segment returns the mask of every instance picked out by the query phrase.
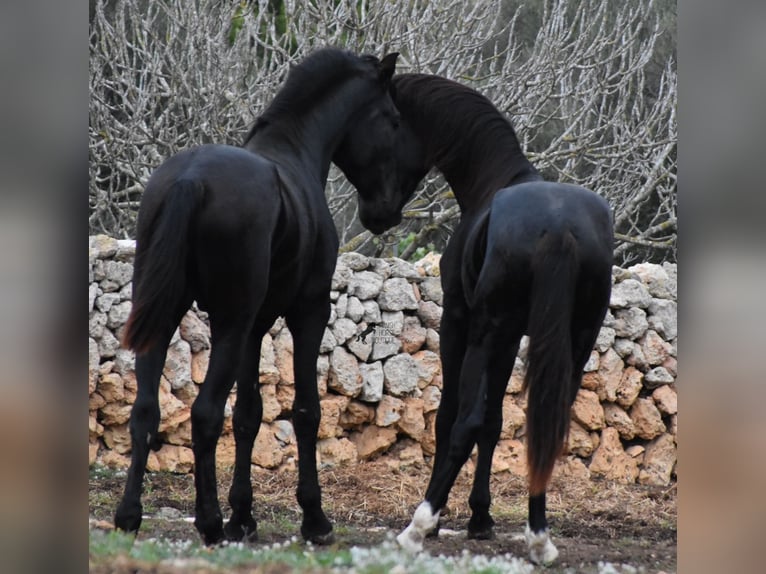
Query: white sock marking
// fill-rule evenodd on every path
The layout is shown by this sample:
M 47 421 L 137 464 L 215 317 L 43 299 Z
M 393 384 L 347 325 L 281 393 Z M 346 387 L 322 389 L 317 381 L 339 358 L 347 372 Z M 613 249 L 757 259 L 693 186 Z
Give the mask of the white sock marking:
M 548 530 L 537 533 L 532 532 L 527 522 L 525 533 L 525 537 L 528 547 L 531 561 L 536 564 L 549 565 L 558 557 L 558 551 L 551 541 Z
M 427 501 L 423 501 L 418 507 L 415 512 L 412 520 L 405 530 L 400 533 L 396 539 L 400 546 L 405 550 L 412 553 L 416 553 L 422 551 L 423 547 L 423 542 L 427 533 L 435 527 L 438 522 L 439 512 L 433 513 L 431 505 Z

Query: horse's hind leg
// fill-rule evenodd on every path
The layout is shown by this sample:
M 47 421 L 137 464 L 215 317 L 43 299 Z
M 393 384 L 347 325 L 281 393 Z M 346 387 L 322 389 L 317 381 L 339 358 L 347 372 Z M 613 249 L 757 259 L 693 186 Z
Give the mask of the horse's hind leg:
M 321 491 L 318 480 L 316 461 L 316 450 L 317 434 L 321 415 L 318 390 L 316 365 L 322 336 L 329 317 L 330 307 L 328 299 L 323 298 L 303 305 L 286 316 L 286 320 L 294 341 L 295 400 L 293 406 L 293 418 L 298 446 L 299 479 L 297 493 L 297 499 L 304 513 L 301 529 L 301 534 L 305 540 L 318 544 L 328 544 L 334 541 L 332 525 L 321 508 Z
M 234 409 L 233 428 L 236 448 L 234 474 L 229 496 L 229 502 L 232 509 L 232 516 L 224 528 L 227 539 L 257 541 L 257 524 L 252 515 L 253 494 L 251 480 L 251 460 L 253 445 L 259 429 L 262 418 L 262 402 L 259 387 L 259 369 L 261 341 L 268 327 L 256 325 L 253 329 L 242 359 L 237 379 L 237 398 Z
M 472 514 L 468 524 L 467 533 L 469 539 L 488 539 L 493 537 L 494 520 L 490 516 L 489 510 L 491 499 L 489 486 L 492 460 L 502 427 L 502 411 L 505 392 L 518 349 L 521 331 L 515 327 L 511 328 L 503 327 L 503 337 L 498 339 L 498 344 L 492 351 L 488 372 L 487 409 L 484 424 L 477 440 L 478 455 L 472 490 L 469 499 Z
M 195 463 L 196 510 L 195 525 L 206 544 L 214 544 L 220 542 L 224 537 L 221 511 L 218 500 L 215 467 L 215 451 L 223 424 L 225 403 L 233 386 L 243 347 L 250 325 L 244 312 L 237 318 L 228 317 L 226 321 L 211 312 L 211 354 L 208 372 L 192 407 L 192 438 Z
M 433 487 L 434 479 L 442 473 L 442 469 L 446 462 L 450 444 L 450 435 L 458 410 L 460 375 L 466 349 L 468 324 L 467 311 L 462 294 L 458 297 L 451 297 L 445 293 L 444 312 L 441 322 L 440 335 L 440 350 L 443 381 L 441 398 L 438 407 L 435 424 L 435 453 L 430 482 L 427 489 L 427 494 Z M 438 536 L 439 522 L 429 533 L 428 536 Z
M 169 343 L 175 330 L 175 326 L 180 320 L 191 302 L 183 307 L 184 311 L 178 313 L 173 328 L 167 330 L 152 349 L 135 357 L 135 368 L 137 383 L 137 395 L 131 410 L 129 427 L 132 447 L 130 464 L 124 494 L 115 514 L 115 525 L 118 529 L 130 532 L 138 531 L 142 518 L 142 507 L 140 499 L 143 489 L 143 481 L 150 448 L 157 451 L 160 447 L 157 432 L 161 416 L 158 396 L 160 379 L 165 362 Z

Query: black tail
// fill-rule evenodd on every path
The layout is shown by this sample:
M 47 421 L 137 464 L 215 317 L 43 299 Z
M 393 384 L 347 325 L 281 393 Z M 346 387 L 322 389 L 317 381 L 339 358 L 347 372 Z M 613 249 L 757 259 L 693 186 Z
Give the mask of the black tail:
M 577 246 L 571 233 L 567 232 L 563 235 L 549 233 L 538 245 L 532 265 L 533 280 L 531 290 L 531 302 L 528 323 L 529 344 L 527 356 L 528 363 L 524 386 L 528 393 L 526 432 L 530 496 L 544 493 L 556 461 L 562 450 L 568 434 L 570 419 L 571 398 L 574 394 L 573 362 L 571 334 L 571 325 L 577 268 Z
M 187 287 L 186 277 L 190 222 L 202 195 L 203 187 L 198 181 L 178 180 L 172 184 L 158 208 L 158 213 L 140 213 L 150 223 L 142 225 L 139 221 L 133 283 L 133 306 L 127 321 L 122 344 L 138 353 L 146 352 L 167 329 L 175 318 Z

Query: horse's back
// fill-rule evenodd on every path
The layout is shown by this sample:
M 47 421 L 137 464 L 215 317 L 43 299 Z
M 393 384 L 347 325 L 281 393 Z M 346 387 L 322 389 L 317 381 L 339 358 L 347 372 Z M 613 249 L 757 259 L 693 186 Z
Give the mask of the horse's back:
M 504 250 L 510 250 L 519 255 L 532 255 L 540 239 L 548 235 L 561 235 L 570 233 L 574 238 L 582 255 L 606 262 L 610 266 L 613 247 L 612 213 L 606 200 L 591 190 L 576 185 L 541 181 L 515 185 L 498 191 L 492 200 L 487 242 L 500 242 Z

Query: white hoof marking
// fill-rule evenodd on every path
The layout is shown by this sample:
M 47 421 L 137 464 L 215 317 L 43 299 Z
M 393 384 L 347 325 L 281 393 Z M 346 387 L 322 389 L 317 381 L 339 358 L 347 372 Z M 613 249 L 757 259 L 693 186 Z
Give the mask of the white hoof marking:
M 433 513 L 430 503 L 423 501 L 418 507 L 414 514 L 411 523 L 395 538 L 400 546 L 405 550 L 412 553 L 416 553 L 423 550 L 423 542 L 427 533 L 431 531 L 436 526 L 439 516 L 439 512 Z
M 558 555 L 558 551 L 553 543 L 551 542 L 548 530 L 537 533 L 532 532 L 528 523 L 525 532 L 525 537 L 528 547 L 531 561 L 536 564 L 548 565 L 554 562 Z

